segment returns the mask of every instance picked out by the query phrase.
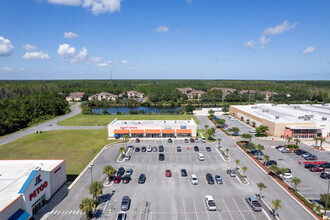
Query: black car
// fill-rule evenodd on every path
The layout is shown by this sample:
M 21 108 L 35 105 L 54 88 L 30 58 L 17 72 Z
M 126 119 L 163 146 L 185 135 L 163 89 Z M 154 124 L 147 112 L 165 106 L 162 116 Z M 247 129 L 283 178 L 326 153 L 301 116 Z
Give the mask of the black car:
M 206 174 L 206 179 L 207 183 L 211 185 L 214 184 L 214 180 L 211 174 L 209 173 Z
M 188 139 L 184 139 L 185 144 L 186 143 L 189 143 L 189 140 Z
M 194 146 L 195 153 L 196 152 L 200 151 L 199 150 L 199 147 L 198 146 Z
M 141 148 L 141 152 L 146 152 L 146 147 L 145 146 Z
M 126 184 L 130 182 L 131 178 L 131 177 L 127 175 L 123 177 L 122 180 L 123 183 Z
M 165 155 L 162 153 L 160 153 L 159 156 L 159 161 L 164 161 L 165 159 Z
M 172 143 L 172 139 L 170 137 L 168 140 L 168 143 Z
M 180 146 L 177 146 L 177 152 L 181 152 L 182 150 Z
M 285 172 L 290 173 L 291 173 L 291 169 L 289 168 L 285 168 L 288 170 Z
M 330 179 L 330 174 L 326 172 L 322 172 L 320 175 L 321 178 L 326 179 Z
M 181 169 L 181 176 L 186 177 L 187 176 L 187 172 L 186 169 Z
M 117 176 L 120 175 L 118 176 L 123 176 L 124 172 L 125 174 L 125 169 L 122 167 L 120 167 L 117 172 Z
M 298 149 L 293 152 L 297 155 L 301 155 L 307 152 L 301 149 Z
M 206 147 L 206 151 L 211 152 L 211 148 L 210 147 Z
M 131 145 L 127 147 L 130 149 L 134 149 L 134 146 Z
M 164 148 L 163 145 L 160 145 L 159 148 L 159 152 L 164 152 Z
M 268 166 L 270 166 L 274 164 L 275 165 L 277 165 L 277 162 L 274 160 L 271 160 L 267 161 L 265 165 Z
M 279 145 L 275 147 L 277 148 L 275 149 L 278 149 L 283 147 L 285 146 Z
M 136 147 L 135 150 L 135 152 L 140 152 L 140 147 Z
M 315 167 L 316 165 L 311 163 L 309 164 L 305 164 L 304 167 L 308 169 L 311 168 Z
M 320 165 L 320 166 L 324 168 L 330 168 L 330 163 L 328 162 Z
M 252 154 L 255 156 L 263 156 L 264 155 L 263 151 L 262 151 L 255 150 L 251 151 L 251 155 Z
M 317 157 L 315 155 L 312 155 L 305 157 L 305 160 L 317 160 Z
M 138 179 L 138 183 L 140 184 L 144 184 L 146 180 L 146 178 L 145 174 L 140 174 L 140 175 Z

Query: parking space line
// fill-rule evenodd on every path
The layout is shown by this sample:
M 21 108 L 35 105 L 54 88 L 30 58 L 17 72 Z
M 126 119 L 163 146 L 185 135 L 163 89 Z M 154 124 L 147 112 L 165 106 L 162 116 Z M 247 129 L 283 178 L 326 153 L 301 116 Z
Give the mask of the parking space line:
M 211 157 L 210 155 L 209 157 L 211 162 L 213 162 L 212 158 Z
M 240 210 L 240 209 L 235 201 L 233 197 L 232 198 L 232 199 L 239 212 L 243 218 L 245 220 L 245 219 L 241 211 Z
M 192 199 L 193 203 L 194 209 L 195 212 L 194 212 L 196 216 L 196 219 L 198 220 L 198 217 L 196 208 L 195 204 L 194 199 Z
M 229 214 L 232 220 L 234 220 L 232 216 L 226 203 L 223 197 L 222 198 L 222 199 Z
M 209 220 L 210 220 L 210 216 L 208 211 L 207 214 Z M 202 197 L 202 202 L 205 203 L 204 199 Z
M 185 205 L 184 199 L 182 199 L 183 205 L 183 209 L 185 217 L 186 220 L 190 220 L 188 219 L 187 218 L 187 217 Z
M 192 160 L 189 154 L 190 163 L 191 161 L 192 163 Z
M 242 198 L 240 198 L 244 201 L 243 202 L 246 206 L 254 218 L 256 220 L 257 220 L 257 219 L 251 210 L 251 208 L 247 205 L 245 200 Z

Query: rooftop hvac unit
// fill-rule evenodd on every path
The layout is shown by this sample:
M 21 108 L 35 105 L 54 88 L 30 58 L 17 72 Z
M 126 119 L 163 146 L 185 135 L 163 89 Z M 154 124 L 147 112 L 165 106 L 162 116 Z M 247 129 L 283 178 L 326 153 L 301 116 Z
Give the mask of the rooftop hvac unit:
M 326 117 L 322 117 L 322 121 L 326 121 L 328 119 Z
M 272 104 L 272 106 L 277 106 L 277 104 Z
M 166 121 L 163 122 L 166 123 Z
M 262 112 L 269 112 L 269 110 L 267 109 L 263 109 Z
M 125 121 L 122 123 L 127 124 L 127 122 Z
M 304 117 L 304 121 L 307 121 L 311 119 L 308 117 Z
M 257 106 L 252 106 L 251 109 L 257 109 Z
M 298 116 L 298 119 L 304 119 L 306 117 L 304 116 Z
M 294 106 L 294 109 L 301 109 L 301 107 L 299 106 Z
M 138 122 L 138 124 L 141 124 L 141 122 Z
M 315 116 L 313 115 L 304 115 L 309 118 L 313 118 Z
M 279 116 L 275 116 L 275 119 L 279 119 L 280 117 Z

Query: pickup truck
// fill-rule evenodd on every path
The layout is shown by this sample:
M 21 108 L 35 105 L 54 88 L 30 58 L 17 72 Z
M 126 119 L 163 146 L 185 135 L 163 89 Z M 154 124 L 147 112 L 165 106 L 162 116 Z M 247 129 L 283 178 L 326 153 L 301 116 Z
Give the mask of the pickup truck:
M 251 206 L 253 210 L 257 212 L 258 211 L 262 211 L 262 207 L 259 203 L 257 199 L 251 196 L 247 196 L 246 199 L 247 203 Z

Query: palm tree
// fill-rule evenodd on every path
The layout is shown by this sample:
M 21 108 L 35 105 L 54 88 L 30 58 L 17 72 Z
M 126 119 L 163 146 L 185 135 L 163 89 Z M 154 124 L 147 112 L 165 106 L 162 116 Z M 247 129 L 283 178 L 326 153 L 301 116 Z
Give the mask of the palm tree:
M 264 146 L 259 144 L 256 146 L 256 147 L 258 151 L 258 155 L 260 158 L 260 154 L 263 149 L 264 151 Z
M 245 172 L 249 169 L 245 166 L 243 167 L 242 168 L 244 175 L 245 177 Z
M 204 125 L 205 130 L 208 130 L 206 129 L 210 126 L 207 125 Z
M 102 183 L 98 181 L 94 181 L 93 183 L 89 185 L 89 194 L 92 194 L 93 198 L 93 202 L 95 199 L 96 198 L 98 198 L 96 197 L 102 194 L 103 185 Z
M 314 139 L 315 141 L 315 146 L 317 149 L 317 145 L 319 138 L 318 137 L 314 137 L 313 141 Z
M 85 213 L 87 218 L 89 218 L 89 217 L 91 214 L 93 207 L 93 200 L 89 198 L 86 198 L 82 199 L 79 205 L 79 209 L 80 209 L 82 213 Z
M 108 176 L 108 180 L 110 183 L 111 178 L 116 172 L 116 170 L 110 165 L 106 165 L 103 169 L 102 173 L 107 175 Z
M 276 199 L 272 201 L 272 204 L 274 208 L 274 215 L 276 218 L 276 212 L 277 210 L 282 208 L 281 200 L 277 199 Z
M 294 190 L 297 191 L 297 186 L 301 186 L 300 185 L 302 181 L 302 180 L 296 177 L 294 177 L 293 179 L 292 177 L 291 183 L 295 184 L 294 185 Z
M 294 139 L 295 144 L 298 145 L 301 141 L 298 139 Z
M 238 168 L 239 163 L 240 165 L 240 160 L 236 159 L 235 161 L 236 165 L 236 171 Z
M 292 137 L 287 136 L 286 139 L 288 141 L 288 145 L 292 139 Z
M 324 138 L 319 138 L 320 142 L 320 147 L 322 150 L 322 143 L 326 141 L 326 139 Z
M 220 138 L 217 139 L 218 143 L 219 148 L 220 146 L 220 142 L 223 140 Z
M 126 151 L 127 149 L 127 144 L 129 140 L 129 136 L 128 135 L 124 135 L 123 138 L 123 140 L 126 145 Z
M 260 191 L 259 195 L 259 199 L 263 198 L 262 197 L 261 192 L 262 194 L 262 190 L 267 188 L 267 184 L 266 186 L 265 184 L 260 182 L 261 183 L 257 183 L 257 185 Z
M 287 174 L 287 168 L 281 167 L 278 168 L 278 173 L 281 174 L 281 179 L 284 180 L 284 176 L 286 172 Z
M 226 152 L 227 156 L 229 156 L 228 151 L 229 153 L 229 149 L 227 148 L 226 148 Z
M 125 154 L 126 150 L 124 147 L 120 147 L 119 149 L 119 153 L 120 151 L 122 155 Z
M 269 160 L 270 162 L 270 156 L 265 154 L 264 157 L 265 165 Z

